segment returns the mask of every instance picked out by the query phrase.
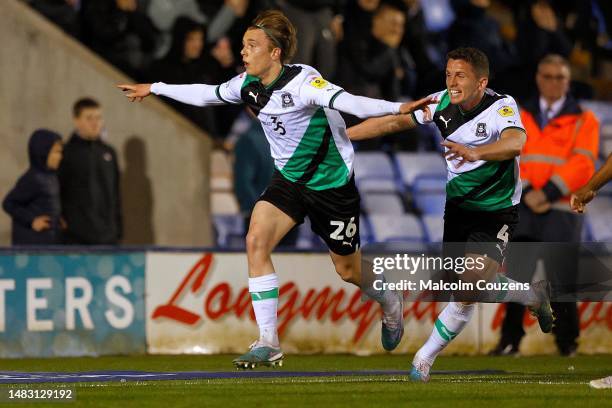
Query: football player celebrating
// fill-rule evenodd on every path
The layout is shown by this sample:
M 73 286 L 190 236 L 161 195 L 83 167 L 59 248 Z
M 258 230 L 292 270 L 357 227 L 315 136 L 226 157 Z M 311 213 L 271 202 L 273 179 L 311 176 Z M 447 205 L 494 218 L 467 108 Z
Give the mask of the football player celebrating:
M 354 152 L 339 110 L 362 118 L 404 113 L 426 107 L 432 102 L 431 98 L 403 104 L 352 95 L 324 79 L 310 66 L 288 64 L 296 49 L 296 29 L 280 11 L 270 10 L 258 15 L 243 36 L 242 56 L 245 72 L 220 85 L 193 84 L 189 85 L 148 84 L 118 85 L 131 101 L 140 101 L 151 93 L 168 97 L 184 103 L 202 106 L 222 104 L 246 104 L 260 120 L 269 143 L 276 170 L 271 182 L 254 207 L 246 240 L 249 274 L 249 289 L 260 335 L 248 352 L 232 361 L 239 368 L 252 368 L 258 365 L 280 365 L 283 359 L 277 332 L 277 315 L 279 280 L 271 260 L 271 253 L 284 235 L 308 216 L 314 231 L 327 243 L 336 272 L 345 280 L 361 287 L 361 263 L 359 227 L 360 199 L 354 180 L 353 169 Z M 384 349 L 395 349 L 403 334 L 403 299 L 397 292 L 377 290 L 364 283 L 364 291 L 383 306 L 383 321 L 381 335 Z

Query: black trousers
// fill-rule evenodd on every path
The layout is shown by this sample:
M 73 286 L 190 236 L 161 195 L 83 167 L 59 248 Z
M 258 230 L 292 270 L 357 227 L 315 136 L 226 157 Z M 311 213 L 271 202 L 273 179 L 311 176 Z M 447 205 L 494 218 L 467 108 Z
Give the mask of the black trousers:
M 543 261 L 548 279 L 554 287 L 559 288 L 575 285 L 578 266 L 579 245 L 583 221 L 582 216 L 561 210 L 552 210 L 544 214 L 535 214 L 528 207 L 521 203 L 519 207 L 520 221 L 514 236 L 514 242 L 533 242 L 533 245 L 521 244 L 521 250 L 510 251 L 508 259 L 508 275 L 514 279 L 525 282 L 531 282 L 539 258 Z M 555 325 L 553 329 L 557 346 L 561 352 L 569 352 L 577 346 L 577 339 L 579 335 L 579 320 L 576 302 L 550 302 L 556 317 Z M 500 345 L 505 346 L 511 344 L 517 347 L 525 333 L 522 325 L 525 308 L 522 304 L 508 303 L 505 318 L 502 326 Z M 527 246 L 531 250 L 524 250 Z

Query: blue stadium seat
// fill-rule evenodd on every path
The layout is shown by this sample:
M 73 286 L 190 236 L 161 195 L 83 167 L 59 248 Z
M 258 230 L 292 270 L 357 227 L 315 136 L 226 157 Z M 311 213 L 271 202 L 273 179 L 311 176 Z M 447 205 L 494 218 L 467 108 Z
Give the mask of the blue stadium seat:
M 600 148 L 600 156 L 605 160 L 611 153 L 612 155 L 612 139 L 601 139 Z
M 311 228 L 310 220 L 307 217 L 302 224 L 298 228 L 298 237 L 296 243 L 296 248 L 301 249 L 312 249 L 314 246 L 315 235 Z
M 592 202 L 588 204 L 585 215 L 585 223 L 586 235 L 593 241 L 608 241 L 612 240 L 612 223 L 610 223 L 610 219 L 612 219 L 612 197 L 601 194 L 594 198 Z
M 216 245 L 222 248 L 240 248 L 244 247 L 244 218 L 240 215 L 213 215 L 213 223 L 216 234 Z
M 374 242 L 374 239 L 372 235 L 371 226 L 367 215 L 360 215 L 360 226 L 359 224 L 360 231 L 360 238 L 362 247 L 370 243 Z
M 370 214 L 379 214 L 400 215 L 405 213 L 404 206 L 399 196 L 395 193 L 367 193 L 362 195 L 362 207 L 365 213 Z
M 428 242 L 435 243 L 442 242 L 443 236 L 444 222 L 443 217 L 440 213 L 440 215 L 423 215 L 422 219 L 426 235 Z
M 445 189 L 446 183 L 446 176 L 436 175 L 429 176 L 425 175 L 421 175 L 416 177 L 412 186 L 412 194 L 416 207 L 424 214 L 443 214 L 446 197 Z
M 372 226 L 372 233 L 376 242 L 396 242 L 394 241 L 423 243 L 425 238 L 420 221 L 417 217 L 412 214 L 394 215 L 387 215 L 375 214 L 368 217 Z
M 612 122 L 612 104 L 608 102 L 588 100 L 583 100 L 579 102 L 583 109 L 591 110 L 595 115 L 601 124 L 608 122 Z
M 416 178 L 424 176 L 433 177 L 446 177 L 446 164 L 441 154 L 434 152 L 408 153 L 396 153 L 395 158 L 396 163 L 402 182 L 407 186 L 412 186 Z
M 385 153 L 379 152 L 357 152 L 355 155 L 354 167 L 355 175 L 355 179 L 358 187 L 361 192 L 394 192 L 399 190 L 396 176 L 394 172 L 391 160 Z

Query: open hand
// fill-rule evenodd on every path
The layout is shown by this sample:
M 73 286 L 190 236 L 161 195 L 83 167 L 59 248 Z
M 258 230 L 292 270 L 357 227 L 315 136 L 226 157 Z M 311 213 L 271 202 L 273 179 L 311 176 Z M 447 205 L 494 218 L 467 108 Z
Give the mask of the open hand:
M 421 109 L 424 113 L 424 121 L 431 121 L 432 117 L 432 112 L 428 105 L 437 103 L 437 101 L 434 97 L 428 96 L 415 101 L 407 102 L 403 103 L 400 107 L 400 114 L 407 114 Z
M 572 194 L 570 201 L 570 206 L 572 210 L 578 213 L 583 213 L 585 209 L 586 204 L 590 202 L 596 195 L 595 191 L 590 189 L 585 186 Z
M 456 169 L 460 167 L 466 162 L 474 162 L 479 160 L 479 155 L 477 149 L 471 147 L 447 140 L 440 143 L 448 149 L 445 155 L 446 159 L 450 161 L 460 158 L 460 162 L 456 165 Z
M 132 102 L 136 101 L 141 102 L 143 99 L 151 94 L 151 84 L 120 84 L 116 86 L 121 89 L 125 92 L 125 96 Z
M 550 210 L 551 205 L 547 198 L 545 194 L 542 190 L 532 189 L 526 193 L 523 197 L 523 201 L 528 208 L 532 211 L 537 214 L 541 214 Z
M 34 218 L 31 225 L 33 230 L 37 232 L 40 232 L 44 230 L 50 229 L 51 225 L 51 217 L 47 215 L 42 215 Z

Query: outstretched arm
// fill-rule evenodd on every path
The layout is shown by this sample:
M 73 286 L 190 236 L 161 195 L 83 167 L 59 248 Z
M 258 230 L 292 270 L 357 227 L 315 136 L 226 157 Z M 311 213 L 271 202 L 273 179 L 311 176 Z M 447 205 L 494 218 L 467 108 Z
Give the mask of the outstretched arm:
M 571 196 L 571 209 L 579 213 L 584 212 L 585 206 L 588 203 L 593 199 L 600 188 L 612 179 L 612 154 L 610 154 L 604 165 L 593 176 L 584 187 L 581 188 Z
M 131 101 L 141 101 L 152 93 L 158 95 L 165 96 L 183 103 L 199 106 L 220 105 L 225 103 L 218 94 L 218 87 L 213 85 L 198 84 L 180 85 L 170 85 L 160 82 L 150 84 L 120 84 L 116 86 L 126 92 L 125 95 Z
M 397 115 L 389 115 L 381 117 L 371 118 L 347 129 L 347 134 L 351 141 L 363 140 L 377 137 L 416 127 L 416 122 L 411 114 L 401 114 Z
M 368 119 L 363 122 L 348 129 L 347 134 L 351 140 L 355 141 L 373 138 L 396 132 L 413 128 L 418 124 L 411 112 L 419 110 L 423 110 L 425 115 L 426 120 L 431 120 L 431 111 L 428 105 L 435 103 L 435 99 L 431 97 L 427 97 L 416 101 L 401 104 L 400 109 L 401 114 L 397 115 L 390 115 Z

